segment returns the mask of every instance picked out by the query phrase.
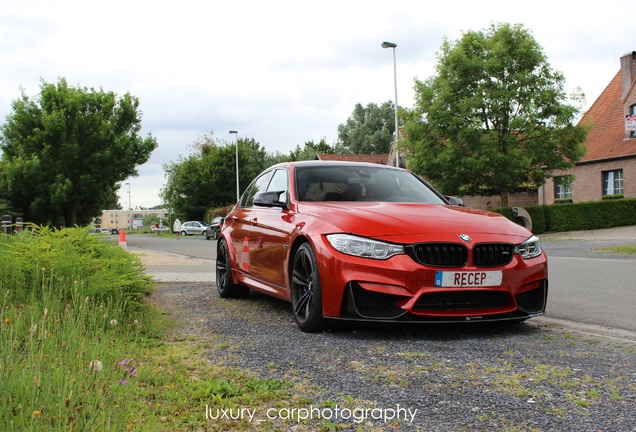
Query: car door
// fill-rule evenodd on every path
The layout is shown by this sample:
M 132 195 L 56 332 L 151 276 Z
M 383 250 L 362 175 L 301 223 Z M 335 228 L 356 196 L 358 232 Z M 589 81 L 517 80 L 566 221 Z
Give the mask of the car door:
M 268 191 L 281 191 L 283 199 L 287 199 L 288 181 L 288 174 L 286 169 L 277 169 L 265 173 L 254 181 L 246 191 L 237 210 L 232 218 L 232 227 L 231 236 L 235 249 L 235 255 L 237 266 L 255 280 L 283 286 L 285 282 L 284 269 L 289 234 L 285 232 L 285 223 L 282 214 L 283 210 L 278 207 L 264 207 L 254 205 L 254 198 L 257 193 Z
M 190 223 L 186 222 L 182 224 L 181 229 L 182 232 L 185 231 L 186 235 L 190 234 L 190 229 L 189 224 Z
M 253 214 L 253 204 L 254 196 L 258 193 L 266 190 L 273 174 L 273 170 L 264 173 L 255 179 L 245 191 L 241 197 L 238 207 L 233 213 L 229 221 L 231 228 L 229 232 L 236 264 L 238 269 L 243 272 L 250 274 L 252 270 L 250 256 L 250 238 L 254 238 L 258 233 L 256 230 L 256 226 L 252 224 Z
M 196 222 L 195 225 L 196 225 L 195 230 L 196 228 L 196 234 L 202 234 L 203 232 L 206 228 L 207 227 L 199 222 Z
M 251 217 L 251 223 L 254 228 L 249 239 L 251 273 L 256 277 L 273 284 L 285 286 L 285 264 L 289 246 L 290 232 L 285 221 L 284 214 L 285 210 L 279 207 L 269 207 L 253 206 Z M 274 171 L 271 179 L 266 189 L 267 192 L 279 192 L 282 201 L 288 201 L 288 170 L 280 168 Z

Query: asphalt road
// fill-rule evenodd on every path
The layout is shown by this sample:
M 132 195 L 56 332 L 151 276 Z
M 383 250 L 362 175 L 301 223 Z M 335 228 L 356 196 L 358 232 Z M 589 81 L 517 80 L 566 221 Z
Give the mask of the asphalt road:
M 200 235 L 183 237 L 179 240 L 173 237 L 149 234 L 135 234 L 126 236 L 126 242 L 128 246 L 157 251 L 159 251 L 201 259 L 216 260 L 216 240 L 206 240 L 205 237 Z
M 581 326 L 584 331 L 608 334 L 618 338 L 636 341 L 636 255 L 623 255 L 607 253 L 606 248 L 613 246 L 632 245 L 636 244 L 636 227 L 620 227 L 620 228 L 592 231 L 553 234 L 541 236 L 543 248 L 547 252 L 549 260 L 549 288 L 548 307 L 545 320 L 552 319 Z
M 573 321 L 585 324 L 595 325 L 626 330 L 636 333 L 636 261 L 621 261 L 608 259 L 553 257 L 549 259 L 549 291 L 547 317 Z
M 549 276 L 550 280 L 548 306 L 546 316 L 537 319 L 548 321 L 563 322 L 580 326 L 583 331 L 609 334 L 623 339 L 636 340 L 636 255 L 612 255 L 603 252 L 603 248 L 614 245 L 634 244 L 635 240 L 627 239 L 551 238 L 547 235 L 548 239 L 543 241 L 543 245 L 549 257 Z M 132 247 L 163 252 L 214 261 L 216 258 L 216 240 L 207 240 L 202 236 L 190 236 L 180 240 L 154 235 L 136 235 L 127 235 L 127 244 Z

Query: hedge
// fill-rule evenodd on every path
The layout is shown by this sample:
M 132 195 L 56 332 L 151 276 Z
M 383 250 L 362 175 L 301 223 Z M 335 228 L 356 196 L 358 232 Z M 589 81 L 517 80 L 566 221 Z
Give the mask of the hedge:
M 536 235 L 546 232 L 559 232 L 579 230 L 591 230 L 621 226 L 636 225 L 636 199 L 619 199 L 611 200 L 553 205 L 527 206 L 523 208 L 531 215 L 533 225 L 532 230 Z M 512 207 L 505 207 L 492 210 L 495 212 L 501 214 L 518 223 L 522 224 L 521 220 L 513 217 Z

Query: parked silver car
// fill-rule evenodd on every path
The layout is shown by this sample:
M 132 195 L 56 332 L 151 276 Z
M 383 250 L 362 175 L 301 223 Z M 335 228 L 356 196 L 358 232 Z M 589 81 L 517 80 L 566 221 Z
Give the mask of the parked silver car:
M 208 226 L 202 222 L 198 221 L 187 221 L 182 224 L 180 232 L 182 236 L 193 235 L 206 235 L 208 230 Z

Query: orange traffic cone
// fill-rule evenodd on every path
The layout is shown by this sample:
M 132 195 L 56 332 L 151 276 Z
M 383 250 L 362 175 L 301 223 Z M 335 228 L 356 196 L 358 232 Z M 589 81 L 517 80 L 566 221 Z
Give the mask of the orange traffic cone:
M 242 267 L 245 271 L 249 270 L 250 263 L 249 256 L 249 244 L 248 237 L 244 235 L 242 254 Z
M 127 246 L 125 234 L 125 230 L 122 229 L 121 231 L 120 229 L 119 245 L 125 249 L 127 249 Z

